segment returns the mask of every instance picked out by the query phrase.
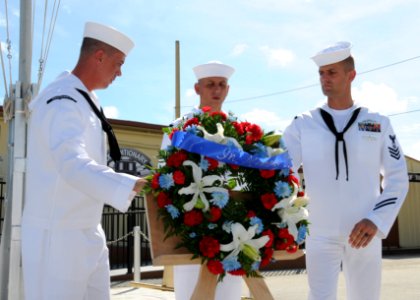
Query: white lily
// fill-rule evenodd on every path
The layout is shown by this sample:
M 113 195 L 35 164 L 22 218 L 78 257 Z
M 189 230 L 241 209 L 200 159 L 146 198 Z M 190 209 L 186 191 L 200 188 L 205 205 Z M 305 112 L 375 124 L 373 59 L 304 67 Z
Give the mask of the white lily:
M 269 240 L 269 236 L 263 236 L 257 239 L 253 239 L 257 230 L 258 224 L 256 224 L 248 228 L 248 230 L 245 229 L 242 224 L 238 223 L 234 223 L 231 227 L 233 239 L 231 243 L 225 244 L 220 245 L 220 250 L 224 252 L 231 252 L 225 259 L 232 257 L 236 257 L 241 251 L 245 251 L 245 254 L 249 255 L 250 251 L 254 257 L 250 257 L 256 260 L 260 259 L 258 252 L 259 249 L 265 246 L 265 245 Z
M 303 206 L 307 204 L 308 200 L 305 196 L 305 198 L 301 197 L 297 198 L 298 189 L 297 185 L 293 182 L 293 188 L 294 186 L 293 193 L 287 198 L 283 199 L 272 208 L 273 212 L 275 209 L 283 222 L 287 224 L 289 233 L 293 236 L 296 241 L 298 234 L 298 229 L 296 225 L 299 222 L 308 218 L 308 213 L 307 209 Z
M 184 166 L 192 166 L 193 181 L 188 187 L 181 188 L 178 192 L 181 196 L 183 194 L 188 195 L 193 194 L 192 200 L 184 204 L 183 208 L 187 211 L 191 211 L 197 203 L 198 199 L 200 198 L 204 206 L 203 211 L 209 210 L 209 203 L 205 194 L 206 193 L 221 192 L 226 193 L 228 192 L 225 188 L 213 186 L 214 182 L 218 180 L 221 182 L 224 180 L 222 176 L 214 175 L 204 176 L 203 178 L 202 170 L 199 166 L 192 161 L 188 160 L 182 162 Z
M 229 137 L 225 137 L 224 134 L 224 128 L 222 124 L 220 123 L 216 123 L 217 131 L 215 134 L 211 134 L 207 132 L 205 128 L 201 126 L 197 126 L 197 130 L 198 129 L 202 131 L 204 135 L 204 139 L 217 143 L 221 144 L 225 144 L 232 143 L 236 148 L 241 149 L 242 149 L 241 145 L 238 143 L 236 139 Z

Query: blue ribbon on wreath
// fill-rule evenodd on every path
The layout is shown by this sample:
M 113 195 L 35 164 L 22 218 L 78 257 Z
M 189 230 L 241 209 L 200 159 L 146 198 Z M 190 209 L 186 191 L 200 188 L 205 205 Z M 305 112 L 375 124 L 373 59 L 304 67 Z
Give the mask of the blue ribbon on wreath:
M 287 151 L 271 157 L 262 158 L 248 153 L 242 150 L 230 145 L 219 144 L 187 132 L 177 131 L 172 137 L 172 146 L 182 149 L 186 151 L 206 156 L 222 162 L 251 168 L 267 170 L 288 169 L 292 166 L 291 159 Z

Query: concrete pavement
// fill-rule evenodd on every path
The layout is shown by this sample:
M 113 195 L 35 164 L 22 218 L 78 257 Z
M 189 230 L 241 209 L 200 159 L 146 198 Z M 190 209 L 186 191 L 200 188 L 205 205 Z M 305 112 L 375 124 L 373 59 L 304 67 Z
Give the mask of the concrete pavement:
M 381 300 L 393 300 L 397 299 L 412 300 L 420 300 L 420 254 L 396 254 L 383 257 L 382 292 Z M 308 292 L 306 270 L 283 270 L 281 271 L 272 271 L 264 272 L 265 280 L 274 298 L 280 300 L 306 300 Z M 133 299 L 150 300 L 162 299 L 163 300 L 175 300 L 174 292 L 168 291 L 164 291 L 143 287 L 137 288 L 130 286 L 130 282 L 113 282 L 112 287 L 112 300 L 129 300 Z M 345 300 L 345 288 L 344 277 L 340 274 L 338 290 L 338 300 Z M 243 296 L 247 299 L 251 299 L 247 288 L 244 282 L 243 289 Z M 155 280 L 146 280 L 141 282 L 159 285 L 161 284 L 161 279 Z

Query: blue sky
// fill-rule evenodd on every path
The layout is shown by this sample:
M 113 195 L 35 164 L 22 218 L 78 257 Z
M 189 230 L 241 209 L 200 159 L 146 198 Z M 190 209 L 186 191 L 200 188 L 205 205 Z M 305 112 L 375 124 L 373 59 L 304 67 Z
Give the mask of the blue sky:
M 230 81 L 230 93 L 224 105 L 226 111 L 233 111 L 240 119 L 255 122 L 267 129 L 284 129 L 294 116 L 325 101 L 318 84 L 317 67 L 309 58 L 325 46 L 340 40 L 352 41 L 358 75 L 353 84 L 353 98 L 368 107 L 391 116 L 391 121 L 406 154 L 420 160 L 420 17 L 420 0 L 374 0 L 370 1 L 292 0 L 157 0 L 153 1 L 133 0 L 112 1 L 108 0 L 61 0 L 59 11 L 43 80 L 42 88 L 64 70 L 71 70 L 76 63 L 85 21 L 95 21 L 114 26 L 129 35 L 136 43 L 123 68 L 123 76 L 117 79 L 111 87 L 98 93 L 109 117 L 156 124 L 169 124 L 175 115 L 175 41 L 179 39 L 181 62 L 181 113 L 187 112 L 199 101 L 192 88 L 195 81 L 192 69 L 195 65 L 212 60 L 218 60 L 232 65 L 236 70 Z M 19 48 L 19 0 L 8 1 L 8 26 L 12 44 L 13 83 L 17 80 Z M 35 8 L 33 67 L 33 82 L 37 81 L 38 63 L 41 49 L 43 16 L 46 1 L 37 0 Z M 0 36 L 3 51 L 6 34 L 5 7 L 3 2 L 0 6 Z M 49 1 L 47 25 L 53 4 Z M 0 94 L 4 95 L 3 81 L 0 86 Z

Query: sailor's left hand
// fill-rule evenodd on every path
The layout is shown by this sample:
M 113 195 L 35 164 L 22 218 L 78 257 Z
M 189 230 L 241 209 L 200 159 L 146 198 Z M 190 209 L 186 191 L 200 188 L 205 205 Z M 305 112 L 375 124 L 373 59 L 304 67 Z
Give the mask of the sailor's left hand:
M 356 223 L 349 237 L 349 243 L 352 247 L 357 249 L 366 247 L 371 241 L 373 239 L 377 232 L 377 227 L 373 222 L 368 219 L 364 219 L 357 223 Z

